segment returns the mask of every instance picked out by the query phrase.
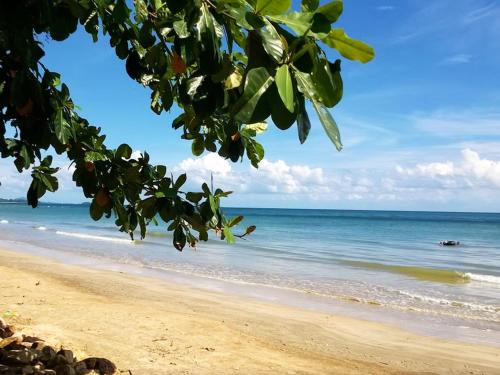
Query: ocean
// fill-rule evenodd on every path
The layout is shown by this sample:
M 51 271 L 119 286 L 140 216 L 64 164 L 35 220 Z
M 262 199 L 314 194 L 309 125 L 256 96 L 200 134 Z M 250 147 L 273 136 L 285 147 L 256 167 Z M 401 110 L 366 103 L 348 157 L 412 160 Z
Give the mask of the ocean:
M 165 227 L 150 226 L 148 238 L 132 242 L 126 234 L 118 232 L 112 219 L 95 222 L 89 217 L 87 205 L 43 205 L 35 209 L 22 204 L 0 204 L 0 248 L 26 252 L 80 265 L 129 272 L 215 290 L 327 312 L 380 321 L 429 335 L 500 346 L 500 214 L 474 213 L 269 209 L 229 208 L 224 210 L 227 216 L 245 215 L 243 226 L 256 225 L 257 229 L 252 235 L 231 246 L 213 237 L 207 242 L 201 242 L 195 250 L 187 248 L 181 253 L 174 249 Z M 455 247 L 439 246 L 440 240 L 459 240 L 461 245 Z

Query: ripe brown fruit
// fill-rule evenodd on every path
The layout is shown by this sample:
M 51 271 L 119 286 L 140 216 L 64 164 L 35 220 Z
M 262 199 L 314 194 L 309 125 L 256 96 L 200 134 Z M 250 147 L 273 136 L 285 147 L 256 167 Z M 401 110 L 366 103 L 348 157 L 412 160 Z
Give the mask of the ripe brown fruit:
M 95 170 L 95 166 L 94 163 L 90 161 L 86 161 L 84 165 L 86 170 L 89 172 L 93 172 Z
M 180 75 L 178 74 L 183 74 L 187 71 L 187 67 L 185 63 L 181 57 L 176 53 L 174 52 L 172 56 L 171 66 L 175 74 Z
M 109 203 L 110 200 L 109 193 L 107 190 L 108 189 L 100 189 L 96 195 L 95 198 L 95 200 L 98 206 L 102 207 L 106 207 Z

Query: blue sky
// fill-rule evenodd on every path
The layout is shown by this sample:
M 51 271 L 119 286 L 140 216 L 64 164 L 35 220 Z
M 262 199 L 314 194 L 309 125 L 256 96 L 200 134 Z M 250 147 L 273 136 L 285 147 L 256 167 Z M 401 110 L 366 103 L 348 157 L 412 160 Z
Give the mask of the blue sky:
M 377 55 L 374 61 L 366 65 L 343 61 L 344 99 L 332 112 L 340 127 L 345 149 L 338 154 L 314 116 L 310 137 L 304 145 L 299 144 L 295 127 L 284 133 L 273 126 L 260 138 L 266 149 L 265 160 L 257 172 L 246 162 L 234 164 L 207 153 L 195 160 L 190 153 L 190 143 L 179 139 L 180 133 L 172 130 L 170 124 L 177 111 L 158 116 L 149 111 L 149 92 L 126 76 L 123 62 L 117 59 L 104 37 L 95 45 L 87 34 L 79 32 L 63 43 L 45 41 L 47 55 L 44 63 L 53 70 L 61 72 L 84 116 L 101 127 L 108 136 L 108 146 L 116 146 L 126 141 L 136 150 L 148 150 L 154 162 L 165 164 L 175 173 L 187 170 L 193 189 L 213 172 L 216 185 L 236 192 L 226 203 L 233 206 L 323 208 L 500 211 L 500 47 L 500 1 L 484 0 L 390 1 L 345 0 L 343 15 L 338 23 L 350 36 L 366 41 L 375 47 Z M 24 197 L 29 181 L 26 171 L 20 177 L 10 161 L 1 160 L 0 165 L 0 197 Z M 61 190 L 44 200 L 67 202 L 82 202 L 82 194 L 71 184 L 71 172 L 61 158 Z M 330 51 L 329 58 L 336 58 L 335 51 Z

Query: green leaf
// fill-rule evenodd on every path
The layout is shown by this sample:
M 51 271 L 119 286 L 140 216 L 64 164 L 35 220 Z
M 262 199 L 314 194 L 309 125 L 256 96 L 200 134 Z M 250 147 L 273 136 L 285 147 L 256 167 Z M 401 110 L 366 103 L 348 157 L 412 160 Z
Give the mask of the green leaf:
M 202 137 L 200 137 L 194 139 L 192 145 L 192 151 L 193 155 L 198 156 L 199 156 L 204 152 L 205 148 L 204 141 Z
M 20 151 L 20 155 L 22 158 L 24 162 L 23 168 L 28 169 L 32 162 L 32 158 L 29 152 L 27 147 L 23 144 Z
M 318 98 L 325 106 L 330 108 L 336 105 L 341 100 L 343 88 L 342 85 L 342 81 L 340 77 L 340 72 L 331 73 L 329 62 L 324 59 L 320 59 L 315 62 L 313 72 L 311 78 Z
M 272 107 L 271 117 L 273 122 L 278 128 L 282 130 L 286 130 L 291 127 L 297 118 L 297 112 L 292 113 L 288 111 L 288 110 L 281 101 L 278 97 L 277 92 L 275 96 L 276 97 L 275 102 L 273 100 L 274 105 Z
M 342 13 L 343 9 L 343 2 L 339 0 L 335 0 L 331 2 L 324 5 L 320 7 L 316 10 L 316 13 L 319 13 L 323 15 L 327 18 L 330 23 L 336 22 Z
M 181 39 L 190 37 L 190 33 L 188 27 L 188 26 L 184 19 L 181 19 L 174 22 L 173 23 L 173 27 L 176 33 Z
M 317 100 L 315 101 L 321 100 L 317 92 L 311 75 L 300 71 L 295 69 L 294 74 L 296 79 L 298 90 L 307 98 L 311 100 Z
M 312 20 L 311 32 L 312 32 L 319 35 L 314 35 L 317 37 L 320 35 L 327 34 L 331 29 L 331 23 L 326 16 L 320 13 L 315 13 Z
M 298 134 L 300 143 L 303 144 L 306 140 L 310 130 L 311 126 L 309 118 L 306 110 L 304 101 L 302 98 L 299 112 L 297 118 Z
M 93 151 L 87 151 L 85 154 L 84 160 L 86 161 L 93 162 L 100 160 L 106 160 L 106 157 L 102 153 Z
M 203 198 L 203 193 L 199 193 L 189 192 L 186 195 L 186 199 L 196 204 Z
M 368 62 L 373 59 L 374 55 L 375 55 L 374 50 L 372 47 L 360 41 L 353 39 L 349 38 L 345 33 L 343 29 L 332 29 L 327 36 L 322 39 L 327 45 L 335 49 L 344 57 L 351 60 L 356 60 L 364 63 Z
M 341 142 L 340 135 L 337 125 L 335 121 L 326 107 L 320 103 L 313 101 L 313 105 L 319 117 L 320 121 L 324 128 L 328 136 L 334 144 L 337 150 L 341 151 L 343 147 Z
M 291 75 L 289 70 L 289 66 L 285 64 L 278 68 L 275 79 L 279 95 L 285 106 L 291 114 L 295 111 L 294 100 L 295 102 L 294 93 L 294 89 Z
M 223 233 L 226 240 L 229 244 L 235 243 L 235 239 L 233 234 L 229 226 L 225 226 L 223 229 Z
M 275 15 L 268 17 L 272 20 L 279 23 L 283 23 L 289 27 L 299 35 L 301 36 L 305 34 L 307 30 L 311 29 L 312 23 L 313 14 L 309 13 L 292 12 L 286 15 Z
M 171 0 L 166 0 L 167 5 L 170 11 L 174 13 L 177 13 L 184 9 L 188 3 L 187 1 Z
M 305 12 L 312 12 L 318 8 L 319 4 L 319 0 L 302 0 L 301 5 L 301 9 Z
M 262 44 L 265 51 L 272 57 L 274 61 L 279 62 L 281 61 L 284 52 L 284 48 L 283 43 L 280 36 L 271 22 L 264 18 L 264 26 L 258 30 L 259 33 L 262 39 Z
M 129 18 L 130 10 L 127 6 L 125 0 L 118 0 L 114 7 L 112 14 L 113 18 L 116 23 L 122 23 L 126 21 Z
M 260 161 L 264 158 L 264 149 L 262 145 L 254 140 L 250 138 L 247 143 L 246 147 L 247 155 L 252 165 L 256 168 L 258 168 L 258 165 Z
M 250 225 L 252 226 L 247 227 L 245 234 L 246 235 L 248 235 L 252 233 L 256 230 L 256 226 L 254 225 Z
M 256 13 L 265 15 L 269 15 L 282 14 L 287 12 L 291 5 L 291 0 L 257 0 L 255 4 L 255 9 Z
M 163 178 L 166 174 L 167 170 L 166 166 L 162 165 L 158 165 L 155 167 L 155 171 L 158 178 Z
M 140 202 L 140 206 L 142 215 L 146 218 L 149 219 L 153 218 L 156 215 L 157 211 L 156 204 L 157 200 L 156 197 L 150 197 Z
M 131 147 L 127 144 L 121 144 L 116 151 L 116 155 L 115 153 L 116 158 L 130 159 L 132 152 L 132 151 Z
M 234 116 L 236 120 L 242 123 L 246 123 L 250 122 L 257 103 L 261 97 L 273 82 L 273 77 L 270 76 L 265 67 L 260 67 L 249 70 L 245 82 L 244 91 L 241 97 L 235 105 L 237 109 L 236 115 Z
M 58 182 L 57 177 L 42 173 L 41 172 L 40 177 L 41 181 L 43 182 L 48 191 L 53 192 L 55 192 L 58 188 Z
M 164 4 L 162 0 L 153 0 L 154 7 L 156 11 L 158 11 L 162 8 Z
M 125 209 L 121 203 L 117 201 L 115 201 L 114 207 L 118 218 L 118 222 L 122 225 L 125 230 L 128 231 L 129 227 L 128 217 L 127 213 Z
M 116 46 L 116 53 L 119 58 L 122 59 L 122 60 L 127 58 L 129 54 L 128 43 L 126 39 L 122 39 Z
M 68 36 L 76 31 L 78 24 L 78 18 L 73 15 L 69 8 L 64 4 L 61 3 L 54 7 L 53 8 L 52 19 L 52 23 L 50 26 L 50 36 L 55 40 L 60 41 L 65 40 Z
M 215 55 L 217 53 L 219 44 L 219 33 L 224 33 L 221 31 L 221 27 L 214 18 L 208 9 L 207 5 L 204 2 L 201 8 L 201 15 L 199 20 L 196 26 L 198 31 L 198 40 L 201 42 L 203 49 Z
M 57 111 L 54 119 L 55 131 L 57 139 L 63 144 L 67 144 L 68 143 L 71 132 L 70 133 L 69 125 L 64 117 L 63 108 L 59 108 Z
M 266 131 L 268 126 L 267 123 L 263 122 L 259 122 L 259 123 L 248 124 L 244 126 L 243 131 L 248 130 L 252 131 L 256 134 L 261 134 L 265 132 Z
M 173 244 L 175 248 L 179 251 L 182 251 L 186 244 L 186 236 L 181 225 L 177 225 L 177 226 L 174 231 L 173 240 Z
M 225 88 L 228 90 L 240 87 L 243 80 L 243 73 L 244 75 L 243 69 L 239 66 L 237 66 L 233 72 L 229 75 L 225 81 Z
M 31 183 L 27 193 L 27 198 L 28 204 L 30 204 L 33 208 L 37 207 L 39 199 L 40 198 L 45 194 L 46 190 L 45 186 L 37 179 L 33 177 L 32 183 Z
M 233 227 L 240 223 L 244 218 L 244 217 L 240 215 L 241 216 L 238 216 L 232 219 L 229 223 L 229 227 Z
M 182 173 L 177 179 L 174 184 L 174 189 L 178 190 L 179 188 L 183 186 L 187 179 L 186 173 Z
M 160 93 L 157 91 L 152 91 L 151 96 L 151 103 L 150 107 L 152 111 L 158 115 L 160 115 L 163 109 L 163 108 L 160 101 Z
M 141 23 L 148 19 L 148 13 L 147 6 L 144 0 L 134 0 L 135 10 L 135 18 L 136 22 Z

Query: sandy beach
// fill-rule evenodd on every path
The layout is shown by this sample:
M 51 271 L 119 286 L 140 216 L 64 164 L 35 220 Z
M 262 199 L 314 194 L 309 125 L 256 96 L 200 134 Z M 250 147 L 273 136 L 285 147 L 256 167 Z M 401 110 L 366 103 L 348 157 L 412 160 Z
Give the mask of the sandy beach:
M 100 356 L 114 361 L 122 373 L 135 374 L 394 374 L 500 374 L 500 348 L 454 342 L 416 335 L 388 325 L 326 314 L 198 289 L 118 272 L 89 269 L 61 264 L 44 258 L 1 250 L 0 255 L 1 315 L 10 310 L 17 315 L 6 319 L 22 332 L 45 338 L 49 343 L 73 349 L 77 356 Z

